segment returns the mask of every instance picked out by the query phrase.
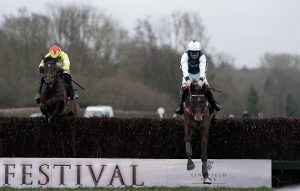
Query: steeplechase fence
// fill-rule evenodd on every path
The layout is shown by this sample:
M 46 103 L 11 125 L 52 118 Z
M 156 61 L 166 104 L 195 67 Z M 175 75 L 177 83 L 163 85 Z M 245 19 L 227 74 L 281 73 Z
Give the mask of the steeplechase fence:
M 139 118 L 130 119 L 122 118 L 60 118 L 50 125 L 46 123 L 44 118 L 30 118 L 0 117 L 0 157 L 30 157 L 35 158 L 39 157 L 48 158 L 56 157 L 77 158 L 120 158 L 165 159 L 185 159 L 183 121 L 179 119 L 161 119 Z M 209 158 L 220 159 L 271 159 L 273 162 L 273 176 L 272 183 L 274 187 L 282 186 L 287 184 L 300 182 L 300 119 L 284 118 L 275 118 L 255 119 L 250 118 L 248 119 L 224 119 L 216 120 L 210 129 L 210 134 L 208 148 L 208 154 Z M 196 133 L 193 137 L 193 158 L 200 158 L 201 151 L 200 144 L 200 138 Z

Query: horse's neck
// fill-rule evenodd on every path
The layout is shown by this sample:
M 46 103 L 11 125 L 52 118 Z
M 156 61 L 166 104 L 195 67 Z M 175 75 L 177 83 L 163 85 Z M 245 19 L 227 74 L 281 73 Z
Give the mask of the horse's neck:
M 57 87 L 57 91 L 61 91 L 65 90 L 65 85 L 64 80 L 60 77 L 58 77 L 58 80 L 56 82 Z
M 54 83 L 52 88 L 51 89 L 47 89 L 47 87 L 45 84 L 45 91 L 44 89 L 45 93 L 49 96 L 47 97 L 50 97 L 60 94 L 60 93 L 63 94 L 65 89 L 64 80 L 62 78 L 58 77 L 58 78 Z
M 190 102 L 190 98 L 191 100 L 190 95 L 191 95 L 190 92 L 187 92 L 187 94 L 184 101 L 185 106 L 189 106 Z

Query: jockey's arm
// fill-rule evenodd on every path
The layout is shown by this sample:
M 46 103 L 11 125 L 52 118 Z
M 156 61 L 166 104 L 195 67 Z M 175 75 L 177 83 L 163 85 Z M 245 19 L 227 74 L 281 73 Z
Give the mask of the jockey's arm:
M 66 53 L 62 52 L 61 55 L 62 65 L 62 69 L 65 70 L 63 71 L 68 73 L 70 69 L 70 61 L 68 55 Z
M 181 58 L 181 67 L 183 74 L 184 78 L 188 77 L 189 76 L 188 69 L 188 54 L 186 53 L 184 53 Z
M 206 78 L 207 66 L 207 62 L 206 57 L 204 54 L 199 58 L 200 64 L 199 62 L 200 74 L 200 79 L 205 80 Z
M 69 73 L 70 67 L 70 61 L 68 55 L 66 53 L 62 52 L 61 54 L 62 70 L 63 68 L 64 72 Z M 42 60 L 39 65 L 39 68 L 44 67 L 44 60 Z M 45 57 L 46 57 L 50 56 L 49 52 Z
M 44 61 L 42 60 L 39 65 L 39 68 L 44 67 Z

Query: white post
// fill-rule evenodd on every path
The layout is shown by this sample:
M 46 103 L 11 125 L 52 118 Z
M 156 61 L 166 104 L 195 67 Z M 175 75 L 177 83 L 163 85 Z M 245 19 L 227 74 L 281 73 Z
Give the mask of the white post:
M 165 109 L 163 107 L 159 107 L 157 110 L 157 112 L 160 118 L 163 118 L 164 112 L 165 114 Z

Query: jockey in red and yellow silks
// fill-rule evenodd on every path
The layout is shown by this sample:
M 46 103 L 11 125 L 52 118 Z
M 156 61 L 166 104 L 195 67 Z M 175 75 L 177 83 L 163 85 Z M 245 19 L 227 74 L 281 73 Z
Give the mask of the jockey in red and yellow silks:
M 49 53 L 44 57 L 48 57 L 51 56 L 51 58 L 56 59 L 57 59 L 57 62 L 61 63 L 61 67 L 64 71 L 64 73 L 70 73 L 70 61 L 68 56 L 65 52 L 61 51 L 60 47 L 56 46 L 52 46 L 49 51 Z M 43 59 L 39 65 L 39 68 L 44 67 L 44 62 Z
M 67 53 L 63 52 L 60 47 L 55 45 L 50 48 L 49 51 L 45 57 L 45 58 L 49 58 L 55 61 L 57 65 L 61 67 L 63 71 L 64 79 L 66 88 L 68 92 L 68 94 L 74 101 L 74 99 L 78 99 L 79 97 L 77 93 L 74 89 L 72 83 L 72 79 L 70 75 L 70 61 L 68 56 Z M 41 80 L 40 87 L 38 93 L 35 98 L 36 101 L 39 105 L 40 99 L 40 95 L 41 89 L 43 85 L 44 81 L 43 77 Z M 39 65 L 39 67 L 40 73 L 44 73 L 44 61 L 43 59 Z

